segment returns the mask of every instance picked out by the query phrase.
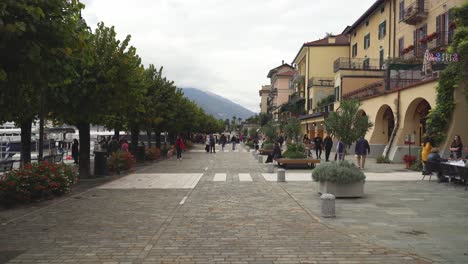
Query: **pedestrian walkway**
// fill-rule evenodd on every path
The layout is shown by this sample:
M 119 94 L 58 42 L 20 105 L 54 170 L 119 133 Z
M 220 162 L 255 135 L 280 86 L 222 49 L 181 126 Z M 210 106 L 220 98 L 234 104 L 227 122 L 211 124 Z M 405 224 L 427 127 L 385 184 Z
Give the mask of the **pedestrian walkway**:
M 393 176 L 382 172 L 367 172 L 366 198 L 337 200 L 337 219 L 320 219 L 319 196 L 309 170 L 287 170 L 287 183 L 276 183 L 276 173 L 265 173 L 265 166 L 243 151 L 210 155 L 194 151 L 183 153 L 183 161 L 169 160 L 156 163 L 116 180 L 71 196 L 57 203 L 6 219 L 0 210 L 0 262 L 17 263 L 399 263 L 432 263 L 434 258 L 441 263 L 463 263 L 463 251 L 468 240 L 465 227 L 460 219 L 460 229 L 435 229 L 446 234 L 430 233 L 430 219 L 441 215 L 452 218 L 466 219 L 466 196 L 450 187 L 446 190 L 435 182 L 401 180 L 415 174 L 402 174 L 390 181 L 382 181 Z M 447 211 L 440 201 L 430 201 L 431 196 L 436 196 L 450 190 L 454 197 L 442 196 L 450 203 L 457 203 L 458 213 L 453 210 Z M 421 231 L 413 226 L 424 222 L 424 242 L 418 243 L 404 232 Z M 451 258 L 436 248 L 441 243 L 452 245 Z M 451 233 L 458 245 L 448 240 Z M 432 245 L 433 252 L 426 251 Z M 412 224 L 411 218 L 418 219 Z M 410 195 L 413 191 L 420 195 Z M 200 151 L 204 146 L 197 146 Z

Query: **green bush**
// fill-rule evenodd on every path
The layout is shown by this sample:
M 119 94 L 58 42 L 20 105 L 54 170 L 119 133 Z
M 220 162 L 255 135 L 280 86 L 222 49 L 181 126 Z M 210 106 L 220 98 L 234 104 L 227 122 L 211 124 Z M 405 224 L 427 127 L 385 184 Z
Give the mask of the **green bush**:
M 332 182 L 340 184 L 345 184 L 357 182 L 365 180 L 365 176 L 361 170 L 352 163 L 347 161 L 340 161 L 336 162 L 323 163 L 317 166 L 313 171 L 312 177 L 314 181 L 319 182 L 326 182 L 324 181 Z
M 254 143 L 251 141 L 250 141 L 246 143 L 247 146 L 253 149 L 254 147 Z
M 392 163 L 387 157 L 383 156 L 380 156 L 376 158 L 376 163 L 388 163 L 386 164 Z
M 288 144 L 287 147 L 287 149 L 282 155 L 284 158 L 297 159 L 307 158 L 307 155 L 305 153 L 305 147 L 301 144 Z
M 422 161 L 421 160 L 418 160 L 414 161 L 412 165 L 409 168 L 409 170 L 418 171 L 422 171 L 423 167 Z

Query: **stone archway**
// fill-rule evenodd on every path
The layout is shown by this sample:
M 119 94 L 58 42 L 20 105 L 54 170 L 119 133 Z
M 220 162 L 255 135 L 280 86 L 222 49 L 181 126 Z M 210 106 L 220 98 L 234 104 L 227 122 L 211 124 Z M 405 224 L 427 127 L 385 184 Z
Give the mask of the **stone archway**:
M 420 98 L 416 98 L 409 106 L 406 112 L 404 122 L 404 135 L 411 134 L 415 135 L 414 136 L 416 146 L 420 146 L 422 142 L 422 138 L 423 138 L 426 131 L 426 122 L 427 116 L 431 108 L 431 107 L 427 100 Z
M 371 143 L 376 144 L 388 144 L 391 135 L 395 126 L 394 114 L 390 106 L 385 104 L 381 106 L 377 113 L 374 126 L 374 131 L 371 139 Z

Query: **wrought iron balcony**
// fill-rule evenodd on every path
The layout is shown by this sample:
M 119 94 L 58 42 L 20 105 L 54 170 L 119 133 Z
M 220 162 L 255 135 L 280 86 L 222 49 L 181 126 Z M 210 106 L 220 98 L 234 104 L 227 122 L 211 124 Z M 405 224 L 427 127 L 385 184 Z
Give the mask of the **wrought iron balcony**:
M 381 70 L 383 65 L 379 59 L 359 58 L 354 58 L 343 57 L 336 59 L 334 62 L 334 71 L 335 73 L 340 70 Z
M 426 0 L 416 0 L 416 1 L 408 6 L 404 9 L 404 14 L 403 21 L 408 24 L 413 25 L 415 25 L 421 22 L 426 19 L 427 19 L 428 13 L 428 1 Z
M 312 77 L 314 78 L 310 78 L 308 82 L 308 88 L 313 87 L 311 86 L 329 87 L 334 87 L 334 78 L 326 77 Z
M 443 31 L 435 32 L 425 37 L 418 41 L 417 45 L 410 51 L 403 54 L 402 57 L 406 59 L 417 58 L 422 62 L 424 55 L 426 51 L 433 52 L 437 52 L 446 50 L 453 40 L 454 32 L 453 30 L 449 31 Z

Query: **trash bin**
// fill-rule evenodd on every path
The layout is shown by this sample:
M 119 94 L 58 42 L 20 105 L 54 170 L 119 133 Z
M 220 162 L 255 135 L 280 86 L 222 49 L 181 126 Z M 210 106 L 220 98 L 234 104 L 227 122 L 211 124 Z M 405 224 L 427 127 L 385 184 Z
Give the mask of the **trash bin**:
M 136 161 L 139 162 L 144 162 L 145 160 L 145 146 L 143 145 L 139 145 L 138 147 L 137 145 L 136 157 Z
M 94 162 L 94 175 L 98 176 L 99 175 L 107 175 L 107 152 L 103 150 L 95 150 L 94 153 L 95 157 Z

